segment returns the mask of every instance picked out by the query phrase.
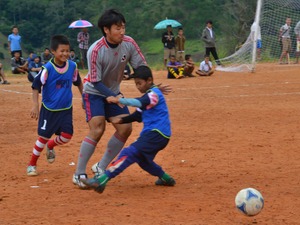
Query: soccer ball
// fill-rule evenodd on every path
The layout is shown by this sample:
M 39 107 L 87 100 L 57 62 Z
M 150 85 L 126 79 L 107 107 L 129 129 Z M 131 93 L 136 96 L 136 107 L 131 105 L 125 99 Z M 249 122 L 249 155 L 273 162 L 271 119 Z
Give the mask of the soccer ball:
M 260 192 L 253 188 L 245 188 L 238 192 L 235 199 L 235 203 L 238 210 L 242 213 L 247 216 L 253 216 L 258 214 L 263 209 L 264 205 L 264 200 Z

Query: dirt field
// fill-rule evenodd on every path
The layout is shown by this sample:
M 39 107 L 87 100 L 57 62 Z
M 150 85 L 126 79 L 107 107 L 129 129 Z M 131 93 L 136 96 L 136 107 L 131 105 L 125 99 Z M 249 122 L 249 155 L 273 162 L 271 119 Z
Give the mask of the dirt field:
M 26 169 L 37 134 L 37 122 L 29 117 L 32 105 L 30 84 L 25 77 L 9 77 L 10 85 L 0 85 L 1 108 L 0 113 L 0 163 L 2 170 L 0 174 L 1 183 L 0 192 L 0 225 L 36 224 L 83 225 L 89 224 L 134 225 L 138 224 L 153 225 L 246 225 L 254 224 L 269 225 L 293 225 L 300 224 L 300 154 L 299 150 L 300 146 L 300 67 L 292 65 L 273 65 L 259 66 L 257 73 L 231 73 L 217 72 L 211 77 L 198 77 L 179 80 L 166 80 L 166 71 L 155 71 L 156 83 L 170 84 L 173 88 L 174 92 L 166 96 L 171 115 L 173 135 L 170 144 L 157 156 L 156 161 L 177 180 L 176 187 L 158 187 L 154 185 L 156 178 L 147 174 L 135 164 L 118 177 L 109 182 L 104 193 L 100 194 L 90 190 L 79 190 L 72 184 L 72 179 L 81 141 L 88 132 L 85 116 L 78 91 L 74 87 L 74 136 L 71 142 L 64 146 L 56 148 L 57 156 L 55 164 L 47 164 L 44 151 L 38 162 L 39 177 L 27 177 Z M 257 188 L 263 195 L 265 200 L 265 207 L 261 213 L 254 217 L 246 217 L 238 212 L 234 204 L 235 195 L 241 189 L 247 187 Z M 91 177 L 90 167 L 101 158 L 106 144 L 114 129 L 108 124 L 106 133 L 89 163 L 87 172 Z M 122 82 L 122 92 L 128 97 L 135 97 L 140 95 L 136 89 L 132 80 Z M 127 144 L 131 143 L 138 135 L 141 129 L 141 124 L 134 123 L 133 132 Z

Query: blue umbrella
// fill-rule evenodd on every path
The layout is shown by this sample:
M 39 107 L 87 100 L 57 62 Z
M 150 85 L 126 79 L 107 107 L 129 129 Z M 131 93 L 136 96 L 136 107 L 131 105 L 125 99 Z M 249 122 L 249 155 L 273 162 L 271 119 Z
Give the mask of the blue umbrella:
M 168 19 L 166 18 L 165 20 L 161 21 L 155 25 L 154 29 L 164 29 L 169 25 L 171 25 L 173 27 L 178 27 L 182 26 L 181 23 L 180 23 L 177 21 L 172 19 Z
M 82 19 L 75 21 L 70 24 L 68 28 L 84 28 L 91 27 L 94 25 L 92 24 L 88 21 L 86 20 L 80 20 Z

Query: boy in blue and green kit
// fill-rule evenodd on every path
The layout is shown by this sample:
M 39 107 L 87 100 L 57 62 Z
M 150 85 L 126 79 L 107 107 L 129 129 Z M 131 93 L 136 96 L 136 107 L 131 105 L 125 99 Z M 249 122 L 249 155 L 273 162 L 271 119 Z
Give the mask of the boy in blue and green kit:
M 138 163 L 141 168 L 154 176 L 158 176 L 158 180 L 154 183 L 157 185 L 170 186 L 174 186 L 176 182 L 172 177 L 165 173 L 163 169 L 153 161 L 157 153 L 166 147 L 169 141 L 171 134 L 171 129 L 167 105 L 164 97 L 161 91 L 153 83 L 153 77 L 150 68 L 146 66 L 140 66 L 135 71 L 134 75 L 133 75 L 137 89 L 142 93 L 146 93 L 142 97 L 136 98 L 122 98 L 110 96 L 106 100 L 110 103 L 114 103 L 124 107 L 124 105 L 137 107 L 136 111 L 128 116 L 115 118 L 112 122 L 117 124 L 130 123 L 135 121 L 145 123 L 138 139 L 128 147 L 124 148 L 120 153 L 118 157 L 108 168 L 103 174 L 97 175 L 91 179 L 82 179 L 81 181 L 89 187 L 100 193 L 103 192 L 108 181 L 121 173 L 128 167 L 134 163 Z

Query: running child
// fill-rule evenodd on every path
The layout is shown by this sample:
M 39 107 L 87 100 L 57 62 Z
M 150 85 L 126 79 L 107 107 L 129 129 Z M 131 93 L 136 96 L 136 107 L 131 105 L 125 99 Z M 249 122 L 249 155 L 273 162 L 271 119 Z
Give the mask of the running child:
M 44 65 L 39 73 L 35 78 L 32 85 L 33 99 L 33 107 L 31 111 L 31 118 L 39 119 L 38 126 L 38 138 L 34 146 L 32 156 L 27 168 L 27 176 L 34 176 L 38 175 L 36 167 L 37 165 L 37 161 L 44 147 L 46 146 L 46 158 L 49 163 L 53 163 L 55 159 L 55 155 L 54 146 L 61 145 L 68 143 L 71 139 L 73 134 L 72 111 L 72 83 L 78 87 L 80 93 L 82 94 L 83 86 L 75 63 L 70 60 L 68 60 L 70 52 L 70 44 L 68 38 L 62 35 L 56 35 L 51 38 L 51 50 L 53 54 L 53 59 Z M 42 88 L 42 104 L 39 112 L 39 93 Z M 53 134 L 58 135 L 53 139 L 49 140 Z
M 144 127 L 140 134 L 140 137 L 128 147 L 122 149 L 118 157 L 108 168 L 103 174 L 94 175 L 96 177 L 89 179 L 80 179 L 87 186 L 92 188 L 97 192 L 101 193 L 103 192 L 108 181 L 117 176 L 133 163 L 138 163 L 139 166 L 150 174 L 159 178 L 155 183 L 156 185 L 173 186 L 176 184 L 175 180 L 169 175 L 158 165 L 153 161 L 157 153 L 165 148 L 169 141 L 171 134 L 171 128 L 168 109 L 164 96 L 157 86 L 153 85 L 153 77 L 150 68 L 146 66 L 140 66 L 135 71 L 134 78 L 137 89 L 144 94 L 142 97 L 136 98 L 123 98 L 111 96 L 106 98 L 109 103 L 114 103 L 120 105 L 125 105 L 139 108 L 133 113 L 124 117 L 116 117 L 111 121 L 115 124 L 131 123 L 135 121 L 144 123 Z

